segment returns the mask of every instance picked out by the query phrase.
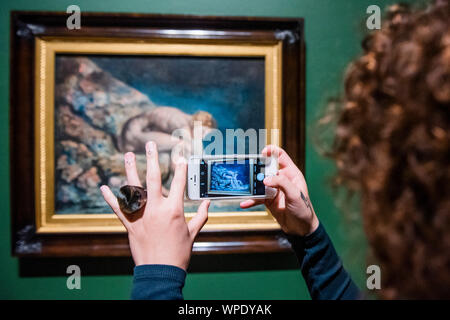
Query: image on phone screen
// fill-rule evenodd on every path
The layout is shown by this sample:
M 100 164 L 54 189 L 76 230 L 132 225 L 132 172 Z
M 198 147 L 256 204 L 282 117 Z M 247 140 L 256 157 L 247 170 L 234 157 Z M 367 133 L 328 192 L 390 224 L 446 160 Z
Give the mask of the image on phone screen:
M 245 159 L 235 160 L 237 159 L 225 160 L 221 159 L 217 160 L 202 160 L 200 164 L 200 197 L 235 196 L 265 195 L 265 187 L 262 181 L 264 178 L 264 170 L 265 164 L 259 159 L 253 158 L 251 159 Z

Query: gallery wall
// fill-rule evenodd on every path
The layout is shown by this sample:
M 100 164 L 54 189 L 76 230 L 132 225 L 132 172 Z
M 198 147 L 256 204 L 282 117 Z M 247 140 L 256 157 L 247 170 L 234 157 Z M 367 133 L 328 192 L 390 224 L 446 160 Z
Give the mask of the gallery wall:
M 337 207 L 327 182 L 333 171 L 333 163 L 320 157 L 313 143 L 311 126 L 325 106 L 327 98 L 338 92 L 346 64 L 360 52 L 360 42 L 365 31 L 366 8 L 375 3 L 382 8 L 396 1 L 380 0 L 219 0 L 154 0 L 150 1 L 134 0 L 96 0 L 57 1 L 47 0 L 36 1 L 28 0 L 3 0 L 0 4 L 0 179 L 0 193 L 1 197 L 0 208 L 0 299 L 125 299 L 129 297 L 132 279 L 131 268 L 126 272 L 111 272 L 106 264 L 95 272 L 86 271 L 92 275 L 82 275 L 81 290 L 67 290 L 64 263 L 71 264 L 70 258 L 61 263 L 45 262 L 46 268 L 60 268 L 48 276 L 19 272 L 20 267 L 18 259 L 11 256 L 9 172 L 9 128 L 8 124 L 9 102 L 9 46 L 10 10 L 65 11 L 69 5 L 76 4 L 84 11 L 214 15 L 300 17 L 305 18 L 306 58 L 306 113 L 307 125 L 306 158 L 306 175 L 310 196 L 316 212 L 328 231 L 352 276 L 361 287 L 365 285 L 365 273 L 367 265 L 365 258 L 365 240 L 360 231 L 360 225 L 352 220 L 350 215 L 344 215 Z M 309 299 L 308 293 L 300 272 L 293 267 L 293 257 L 284 258 L 269 270 L 264 270 L 256 264 L 264 264 L 264 257 L 237 257 L 223 260 L 229 267 L 215 268 L 214 272 L 208 272 L 203 264 L 220 265 L 221 258 L 212 256 L 194 260 L 197 269 L 188 275 L 184 292 L 186 299 Z M 241 269 L 233 266 L 234 260 L 241 265 Z M 27 264 L 28 271 L 33 269 L 32 262 Z M 42 270 L 42 264 L 36 268 Z

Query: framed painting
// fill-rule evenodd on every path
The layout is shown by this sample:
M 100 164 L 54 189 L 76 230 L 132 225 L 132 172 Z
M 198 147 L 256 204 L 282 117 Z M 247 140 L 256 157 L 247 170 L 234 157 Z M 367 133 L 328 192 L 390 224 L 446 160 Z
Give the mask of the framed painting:
M 184 128 L 193 133 L 195 122 L 226 135 L 229 130 L 259 131 L 259 149 L 268 142 L 284 147 L 302 169 L 304 161 L 304 65 L 303 23 L 301 19 L 242 18 L 84 13 L 80 30 L 65 29 L 65 13 L 11 12 L 11 192 L 13 236 L 13 252 L 18 255 L 63 256 L 129 256 L 125 230 L 102 198 L 99 187 L 107 183 L 115 193 L 126 183 L 122 154 L 129 151 L 135 152 L 140 173 L 145 173 L 145 141 L 154 140 L 158 147 L 164 193 L 169 190 L 173 172 L 171 157 L 174 146 L 173 129 Z M 263 205 L 244 212 L 236 201 L 214 201 L 210 209 L 209 220 L 194 245 L 194 251 L 211 253 L 281 251 L 290 249 L 278 225 Z M 199 204 L 193 201 L 185 201 L 185 219 L 190 219 Z M 233 144 L 246 144 L 246 134 L 232 138 Z M 213 139 L 205 135 L 203 144 L 206 148 Z

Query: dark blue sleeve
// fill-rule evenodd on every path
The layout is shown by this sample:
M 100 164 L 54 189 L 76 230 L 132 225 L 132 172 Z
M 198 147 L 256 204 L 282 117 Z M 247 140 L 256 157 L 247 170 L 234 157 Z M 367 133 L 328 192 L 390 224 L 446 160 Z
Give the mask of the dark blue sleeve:
M 183 269 L 169 265 L 164 265 L 153 264 L 149 265 L 142 265 L 134 267 L 133 289 L 132 287 L 131 299 L 136 300 L 183 300 L 182 289 L 185 283 L 186 273 Z
M 288 235 L 289 240 L 301 266 L 301 271 L 313 300 L 338 300 L 336 299 L 351 300 L 362 298 L 359 290 L 345 269 L 331 241 L 322 224 L 320 223 L 318 228 L 311 234 L 304 237 Z

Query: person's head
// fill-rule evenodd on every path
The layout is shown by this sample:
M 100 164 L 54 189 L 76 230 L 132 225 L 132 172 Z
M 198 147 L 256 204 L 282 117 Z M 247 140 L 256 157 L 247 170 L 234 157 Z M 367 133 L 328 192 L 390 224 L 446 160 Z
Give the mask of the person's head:
M 405 5 L 395 5 L 390 8 L 381 29 L 370 34 L 363 42 L 364 54 L 350 65 L 346 74 L 342 106 L 337 119 L 337 127 L 331 154 L 337 165 L 336 182 L 358 192 L 361 197 L 361 210 L 365 229 L 374 259 L 381 269 L 382 288 L 381 296 L 385 298 L 450 298 L 450 8 L 448 0 L 439 0 L 423 10 L 409 10 Z
M 208 112 L 204 111 L 198 111 L 192 115 L 192 121 L 191 119 L 192 125 L 192 127 L 194 127 L 194 123 L 198 121 L 202 123 L 200 124 L 204 127 L 211 128 L 216 128 L 217 126 L 217 124 L 215 120 L 212 115 Z
M 201 124 L 202 128 L 202 138 L 206 137 L 211 131 L 213 129 L 217 128 L 217 123 L 213 116 L 208 112 L 204 111 L 198 111 L 192 115 L 191 123 L 191 127 L 192 133 L 193 135 L 194 126 L 199 123 Z

